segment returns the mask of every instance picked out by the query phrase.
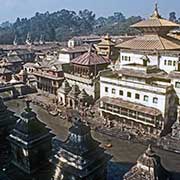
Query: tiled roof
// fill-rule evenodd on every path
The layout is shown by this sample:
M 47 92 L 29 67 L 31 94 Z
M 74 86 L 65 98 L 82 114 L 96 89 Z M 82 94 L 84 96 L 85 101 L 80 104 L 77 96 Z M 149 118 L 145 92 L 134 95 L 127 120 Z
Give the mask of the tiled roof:
M 113 42 L 111 37 L 110 37 L 108 33 L 101 41 L 102 42 L 98 43 L 98 46 L 114 46 L 115 44 L 115 42 Z
M 134 111 L 140 112 L 146 114 L 148 114 L 152 116 L 158 116 L 162 114 L 161 111 L 155 108 L 149 107 L 139 104 L 130 102 L 131 101 L 126 101 L 120 98 L 112 98 L 108 97 L 104 97 L 100 99 L 102 100 L 100 101 L 102 101 L 109 104 L 116 105 L 120 107 L 127 108 Z
M 153 34 L 149 35 L 139 36 L 135 38 L 117 45 L 118 48 L 130 49 L 147 50 L 175 50 L 180 49 L 180 41 L 172 37 L 166 36 L 161 36 L 157 34 Z
M 90 51 L 76 58 L 71 61 L 74 64 L 84 65 L 87 66 L 91 65 L 104 64 L 109 64 L 110 62 L 110 60 Z
M 162 18 L 149 18 L 149 19 L 141 21 L 131 26 L 132 27 L 137 28 L 152 27 L 170 27 L 174 28 L 179 27 L 179 25 L 175 23 Z

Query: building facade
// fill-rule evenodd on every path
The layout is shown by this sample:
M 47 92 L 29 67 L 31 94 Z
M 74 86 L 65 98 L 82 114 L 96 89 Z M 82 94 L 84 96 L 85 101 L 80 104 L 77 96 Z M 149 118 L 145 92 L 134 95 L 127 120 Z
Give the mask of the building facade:
M 65 72 L 64 75 L 68 83 L 71 88 L 71 90 L 67 96 L 68 98 L 68 106 L 72 107 L 74 108 L 80 104 L 79 101 L 83 99 L 82 98 L 87 100 L 88 105 L 92 103 L 99 98 L 100 94 L 99 73 L 107 68 L 110 63 L 110 60 L 99 55 L 92 51 L 91 46 L 89 50 L 89 51 L 78 57 L 72 60 L 69 67 Z M 60 96 L 59 100 L 60 98 L 61 100 L 61 94 Z M 83 97 L 86 96 L 88 97 Z
M 174 29 L 178 27 L 179 27 L 179 25 L 173 22 L 167 20 L 161 17 L 158 11 L 157 4 L 156 7 L 152 16 L 146 20 L 144 20 L 136 24 L 132 25 L 132 27 L 137 29 L 141 31 L 142 33 L 143 34 L 132 39 L 119 44 L 117 47 L 120 51 L 120 66 L 131 63 L 140 63 L 142 64 L 143 62 L 141 58 L 143 56 L 148 56 L 149 60 L 147 65 L 155 65 L 159 68 L 169 73 L 171 71 L 175 70 L 179 70 L 179 61 L 180 43 L 179 39 L 175 38 L 176 37 L 169 36 L 169 32 Z
M 37 89 L 43 92 L 56 95 L 57 93 L 58 88 L 60 87 L 64 79 L 64 75 L 61 63 L 57 62 L 57 60 L 44 60 L 44 61 L 36 63 L 34 66 L 34 69 L 32 73 L 36 78 L 37 82 Z
M 119 121 L 123 126 L 127 126 L 131 129 L 135 128 L 138 131 L 142 133 L 148 134 L 152 136 L 159 136 L 164 131 L 166 132 L 171 125 L 176 121 L 177 115 L 178 98 L 174 89 L 170 82 L 170 79 L 167 78 L 168 74 L 154 66 L 145 66 L 138 64 L 130 64 L 125 66 L 120 70 L 116 72 L 112 72 L 100 77 L 100 109 L 101 115 L 106 118 L 115 119 Z

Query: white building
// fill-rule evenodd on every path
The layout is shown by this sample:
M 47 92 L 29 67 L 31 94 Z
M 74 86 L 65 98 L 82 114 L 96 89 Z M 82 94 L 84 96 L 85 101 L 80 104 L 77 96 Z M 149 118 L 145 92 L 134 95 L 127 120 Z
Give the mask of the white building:
M 172 85 L 167 73 L 157 68 L 157 66 L 147 66 L 139 64 L 128 64 L 130 65 L 125 65 L 118 71 L 110 73 L 101 77 L 100 78 L 100 109 L 101 115 L 107 118 L 114 120 L 116 119 L 126 126 L 137 129 L 142 128 L 147 133 L 153 135 L 159 135 L 166 132 L 171 125 L 175 122 L 177 114 L 177 96 Z
M 176 70 L 180 70 L 179 58 L 180 50 L 180 40 L 176 38 L 169 35 L 169 32 L 174 29 L 178 27 L 179 27 L 179 25 L 173 22 L 164 19 L 160 16 L 157 7 L 157 5 L 153 14 L 149 19 L 145 20 L 142 21 L 136 24 L 132 25 L 132 27 L 137 29 L 141 31 L 142 35 L 129 40 L 119 44 L 118 46 L 116 47 L 120 49 L 120 67 L 121 67 L 126 64 L 133 63 L 143 64 L 142 56 L 146 56 L 149 58 L 148 65 L 155 65 L 159 68 L 169 73 L 170 72 Z
M 59 59 L 58 57 L 59 62 L 66 64 L 66 63 L 70 63 L 72 59 L 73 59 L 83 54 L 88 51 L 88 46 L 77 46 L 73 47 L 69 47 L 61 49 L 60 53 L 59 54 Z

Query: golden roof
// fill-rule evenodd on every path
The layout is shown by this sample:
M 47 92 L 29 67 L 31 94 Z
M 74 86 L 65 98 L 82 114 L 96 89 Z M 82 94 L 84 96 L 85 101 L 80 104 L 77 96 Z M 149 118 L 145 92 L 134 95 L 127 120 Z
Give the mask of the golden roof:
M 179 24 L 169 21 L 161 17 L 158 11 L 158 8 L 156 3 L 155 9 L 152 16 L 148 19 L 146 20 L 144 20 L 133 25 L 130 27 L 139 28 L 154 27 L 172 27 L 172 29 L 180 26 Z
M 180 42 L 179 40 L 169 36 L 161 36 L 157 34 L 151 34 L 149 35 L 139 36 L 135 38 L 128 41 L 126 41 L 116 46 L 116 47 L 121 48 L 127 49 L 150 50 L 180 50 Z
M 109 34 L 107 34 L 101 41 L 99 44 L 98 42 L 98 46 L 114 46 L 115 44 L 112 40 Z

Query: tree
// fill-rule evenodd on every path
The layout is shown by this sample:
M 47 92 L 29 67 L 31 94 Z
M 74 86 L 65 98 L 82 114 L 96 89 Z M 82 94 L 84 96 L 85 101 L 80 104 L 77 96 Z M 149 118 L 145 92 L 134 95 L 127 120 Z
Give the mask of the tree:
M 170 12 L 169 15 L 169 20 L 173 22 L 176 22 L 177 21 L 176 17 L 176 13 L 174 12 Z

